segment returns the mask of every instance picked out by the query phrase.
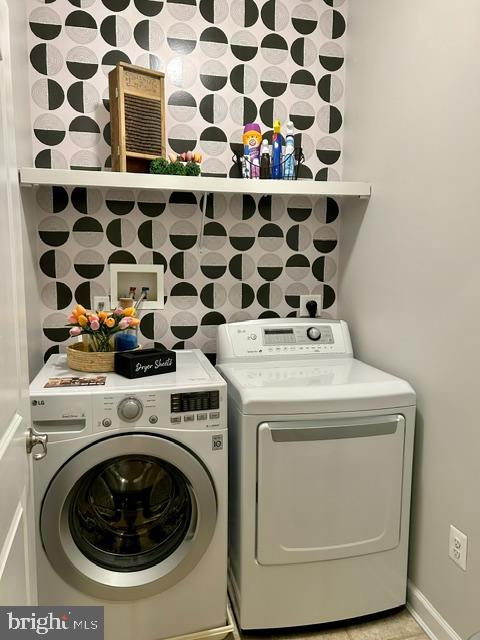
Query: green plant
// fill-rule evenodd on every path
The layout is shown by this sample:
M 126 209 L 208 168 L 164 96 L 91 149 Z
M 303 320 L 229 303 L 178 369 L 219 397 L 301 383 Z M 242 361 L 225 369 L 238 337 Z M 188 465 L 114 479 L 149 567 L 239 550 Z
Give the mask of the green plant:
M 166 169 L 166 173 L 169 175 L 176 175 L 180 176 L 185 175 L 185 169 L 184 165 L 180 162 L 176 161 L 177 162 L 173 162 L 169 163 Z
M 199 164 L 193 161 L 190 161 L 186 163 L 185 168 L 185 175 L 188 176 L 196 176 L 200 175 L 201 170 Z
M 155 174 L 166 174 L 168 171 L 169 162 L 165 158 L 159 157 L 151 161 L 150 166 L 150 173 Z

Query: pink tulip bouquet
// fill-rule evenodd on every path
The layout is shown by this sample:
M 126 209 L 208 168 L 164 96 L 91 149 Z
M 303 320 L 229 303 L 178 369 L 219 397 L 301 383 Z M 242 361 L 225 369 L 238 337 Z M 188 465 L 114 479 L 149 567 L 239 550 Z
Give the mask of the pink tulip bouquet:
M 134 307 L 123 308 L 116 308 L 113 312 L 99 311 L 88 311 L 81 305 L 77 305 L 72 311 L 69 317 L 67 326 L 70 326 L 70 336 L 75 337 L 82 335 L 88 335 L 91 350 L 101 352 L 114 351 L 113 336 L 118 333 L 131 328 L 135 328 L 139 325 L 140 321 L 136 316 L 136 312 Z

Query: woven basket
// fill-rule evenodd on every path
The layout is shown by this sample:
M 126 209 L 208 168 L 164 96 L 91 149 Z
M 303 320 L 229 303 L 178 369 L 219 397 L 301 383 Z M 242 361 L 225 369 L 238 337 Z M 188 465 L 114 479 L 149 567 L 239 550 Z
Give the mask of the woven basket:
M 107 352 L 94 352 L 88 350 L 88 344 L 81 342 L 77 342 L 67 346 L 67 363 L 69 368 L 77 371 L 97 373 L 114 372 L 115 351 Z M 135 350 L 141 349 L 138 345 Z

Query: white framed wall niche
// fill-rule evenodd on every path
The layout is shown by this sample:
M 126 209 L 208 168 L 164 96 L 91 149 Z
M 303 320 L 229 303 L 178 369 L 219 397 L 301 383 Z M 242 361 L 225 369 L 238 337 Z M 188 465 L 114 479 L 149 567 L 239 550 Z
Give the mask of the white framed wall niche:
M 120 298 L 131 298 L 130 291 L 131 286 L 135 288 L 135 302 L 140 299 L 144 287 L 148 288 L 147 296 L 141 301 L 139 306 L 141 310 L 164 309 L 164 269 L 163 265 L 136 264 L 110 264 L 110 277 L 111 283 L 110 287 L 112 308 L 116 307 Z

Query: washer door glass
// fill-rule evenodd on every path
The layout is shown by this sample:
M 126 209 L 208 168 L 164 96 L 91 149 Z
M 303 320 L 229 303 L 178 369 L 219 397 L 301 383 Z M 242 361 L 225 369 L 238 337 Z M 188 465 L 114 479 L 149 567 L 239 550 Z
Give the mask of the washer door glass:
M 171 555 L 189 533 L 192 520 L 193 503 L 186 478 L 179 470 L 166 462 L 146 455 L 126 455 L 105 462 L 88 471 L 75 485 L 71 491 L 69 521 L 72 537 L 83 554 L 99 566 L 116 571 L 137 571 L 153 566 Z

